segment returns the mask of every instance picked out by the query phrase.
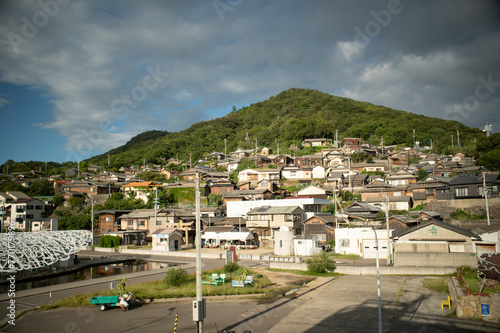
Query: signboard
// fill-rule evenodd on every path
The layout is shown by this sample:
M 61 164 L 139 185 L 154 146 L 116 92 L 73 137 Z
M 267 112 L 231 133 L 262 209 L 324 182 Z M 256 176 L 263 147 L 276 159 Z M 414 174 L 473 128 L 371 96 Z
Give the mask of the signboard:
M 428 229 L 429 233 L 434 236 L 438 234 L 438 231 L 436 227 L 434 226 L 431 227 L 433 228 Z
M 481 308 L 482 316 L 490 316 L 490 313 L 489 304 L 481 304 Z

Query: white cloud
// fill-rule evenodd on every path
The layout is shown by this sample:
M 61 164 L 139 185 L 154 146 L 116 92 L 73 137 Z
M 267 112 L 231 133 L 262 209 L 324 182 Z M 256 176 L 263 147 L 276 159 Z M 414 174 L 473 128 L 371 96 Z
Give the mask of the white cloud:
M 0 16 L 0 82 L 36 87 L 52 99 L 54 107 L 51 118 L 39 126 L 57 132 L 67 139 L 66 147 L 70 152 L 80 145 L 91 145 L 88 155 L 108 150 L 125 143 L 131 136 L 152 128 L 174 131 L 182 130 L 193 123 L 210 118 L 206 110 L 214 110 L 226 105 L 244 105 L 265 99 L 291 87 L 310 88 L 418 113 L 441 117 L 450 105 L 459 104 L 475 87 L 478 76 L 492 73 L 495 80 L 500 81 L 498 58 L 500 43 L 498 24 L 486 15 L 488 8 L 476 7 L 467 18 L 458 14 L 445 17 L 430 9 L 434 4 L 412 3 L 413 9 L 401 13 L 363 49 L 358 51 L 353 41 L 355 26 L 360 26 L 371 19 L 370 11 L 387 5 L 386 0 L 366 5 L 325 1 L 312 2 L 260 1 L 245 2 L 225 14 L 222 22 L 210 2 L 174 1 L 153 1 L 140 5 L 132 1 L 100 1 L 70 2 L 26 43 L 20 45 L 17 54 L 5 38 L 10 31 L 21 35 L 22 17 L 31 18 L 40 8 L 37 2 L 8 2 Z M 139 91 L 148 68 L 159 66 L 167 75 L 157 88 L 146 90 L 147 96 L 118 111 L 112 107 L 113 101 Z M 482 105 L 490 112 L 498 105 L 497 92 Z M 411 25 L 422 18 L 422 12 L 426 15 L 426 25 Z M 476 20 L 476 27 L 463 29 L 461 25 Z M 450 7 L 440 1 L 438 6 Z

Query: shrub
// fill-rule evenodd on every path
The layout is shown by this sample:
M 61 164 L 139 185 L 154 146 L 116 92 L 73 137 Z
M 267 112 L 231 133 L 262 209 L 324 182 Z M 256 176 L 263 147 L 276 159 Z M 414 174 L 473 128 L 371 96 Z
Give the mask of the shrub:
M 178 268 L 170 268 L 166 273 L 165 281 L 170 285 L 173 286 L 180 286 L 185 283 L 188 282 L 189 276 L 189 275 L 185 269 L 181 267 L 176 267 Z
M 224 272 L 228 273 L 232 273 L 237 271 L 239 269 L 239 265 L 235 262 L 229 262 L 224 265 Z
M 322 252 L 319 254 L 315 254 L 312 258 L 308 258 L 306 261 L 308 271 L 316 273 L 323 273 L 331 271 L 333 272 L 334 271 L 336 267 L 335 262 L 326 252 Z
M 105 247 L 110 248 L 119 246 L 121 243 L 121 239 L 119 236 L 103 235 L 102 235 L 100 239 L 100 243 L 99 246 L 101 247 Z

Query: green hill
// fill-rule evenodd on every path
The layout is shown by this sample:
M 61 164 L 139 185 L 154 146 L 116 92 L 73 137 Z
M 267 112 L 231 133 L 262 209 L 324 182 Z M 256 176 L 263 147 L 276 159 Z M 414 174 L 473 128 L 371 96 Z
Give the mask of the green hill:
M 285 152 L 291 143 L 300 144 L 305 138 L 333 138 L 337 129 L 339 137 L 358 137 L 369 143 L 379 144 L 383 135 L 385 145 L 403 144 L 409 146 L 413 144 L 413 128 L 416 133 L 416 139 L 422 145 L 430 145 L 430 139 L 436 152 L 445 153 L 452 153 L 450 136 L 454 134 L 456 143 L 456 130 L 460 130 L 460 141 L 462 150 L 470 154 L 474 153 L 474 138 L 485 137 L 479 129 L 468 127 L 458 122 L 429 117 L 331 95 L 314 90 L 304 89 L 290 89 L 263 101 L 233 111 L 224 117 L 197 123 L 185 130 L 171 133 L 159 131 L 145 132 L 135 137 L 125 145 L 110 151 L 112 165 L 117 167 L 143 163 L 143 158 L 148 163 L 162 164 L 162 158 L 178 157 L 186 162 L 191 152 L 193 160 L 213 151 L 224 151 L 224 139 L 227 139 L 227 153 L 238 148 L 254 148 L 256 139 L 259 147 L 267 146 L 276 149 L 278 140 L 280 145 L 280 152 Z M 100 164 L 107 162 L 107 153 L 90 159 L 89 162 Z

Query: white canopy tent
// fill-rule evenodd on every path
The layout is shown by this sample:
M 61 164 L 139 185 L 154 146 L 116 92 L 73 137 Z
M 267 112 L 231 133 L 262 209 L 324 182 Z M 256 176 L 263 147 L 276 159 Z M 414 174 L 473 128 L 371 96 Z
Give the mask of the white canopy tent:
M 228 242 L 235 241 L 239 241 L 244 242 L 253 240 L 254 238 L 253 234 L 250 232 L 222 232 L 220 233 L 207 231 L 206 233 L 201 236 L 203 240 L 208 241 L 214 241 L 219 244 L 222 241 Z

